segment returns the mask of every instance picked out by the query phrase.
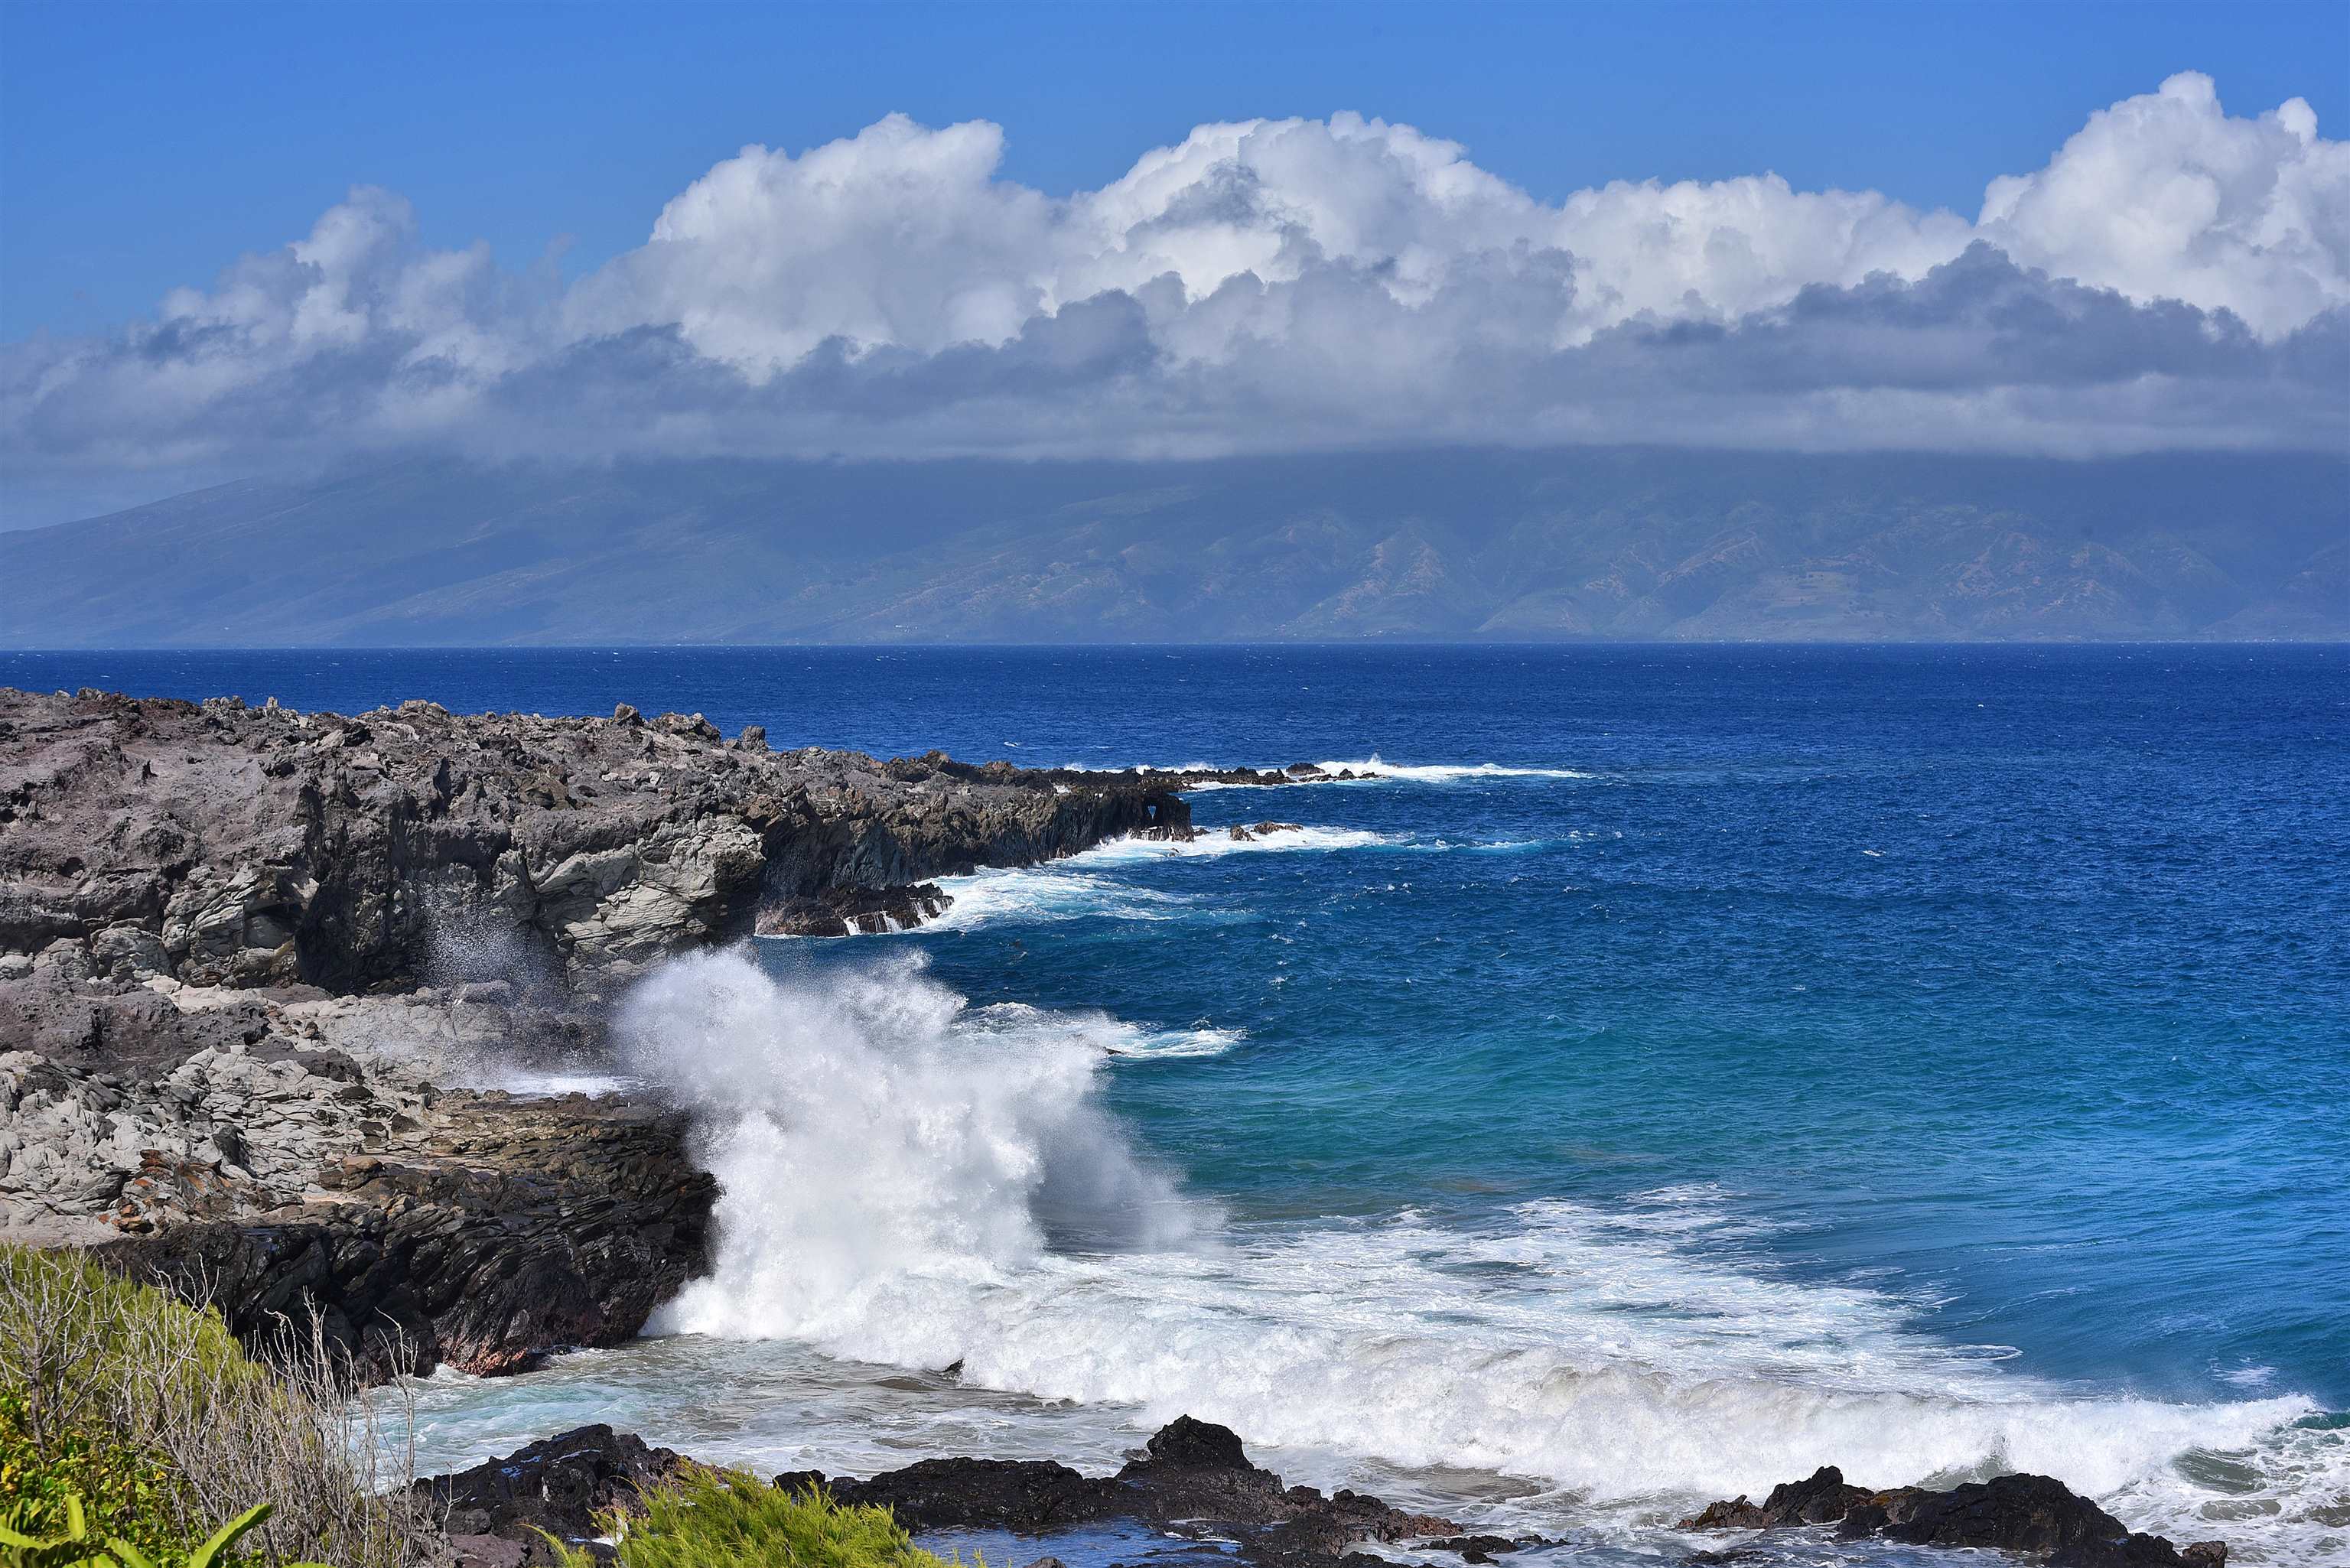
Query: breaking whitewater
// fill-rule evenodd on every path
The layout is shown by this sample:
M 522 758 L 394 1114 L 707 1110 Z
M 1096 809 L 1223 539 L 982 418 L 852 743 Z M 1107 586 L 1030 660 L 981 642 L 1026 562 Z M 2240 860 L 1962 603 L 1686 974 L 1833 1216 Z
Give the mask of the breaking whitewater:
M 723 1182 L 716 1269 L 663 1311 L 644 1340 L 499 1381 L 444 1372 L 420 1386 L 420 1469 L 452 1469 L 571 1426 L 600 1420 L 702 1459 L 773 1471 L 875 1472 L 934 1454 L 1056 1459 L 1096 1472 L 1112 1469 L 1155 1427 L 1186 1413 L 1237 1429 L 1261 1460 L 1294 1481 L 1353 1486 L 1497 1532 L 1541 1532 L 1585 1561 L 1647 1560 L 1691 1549 L 1669 1524 L 1699 1505 L 1836 1463 L 1869 1485 L 1947 1484 L 2018 1469 L 2056 1475 L 2135 1527 L 2187 1540 L 2225 1532 L 2241 1562 L 2303 1563 L 2340 1555 L 2350 1471 L 2340 1417 L 2248 1371 L 2241 1399 L 2166 1401 L 2022 1371 L 2012 1348 L 1954 1339 L 1931 1293 L 1897 1279 L 1805 1280 L 1771 1260 L 1768 1220 L 1712 1181 L 1668 1181 L 1607 1201 L 1501 1194 L 1491 1203 L 1232 1202 L 1185 1179 L 1182 1147 L 1153 1147 L 1113 1104 L 1127 1075 L 1185 1071 L 1196 1096 L 1267 1093 L 1263 1072 L 1219 1084 L 1217 1069 L 1250 1056 L 1251 1029 L 1227 1018 L 1134 1023 L 1105 1011 L 966 995 L 936 972 L 942 943 L 989 940 L 1018 958 L 1072 923 L 1208 930 L 1251 922 L 1246 886 L 1186 882 L 1183 864 L 1276 857 L 1349 900 L 1451 875 L 1447 861 L 1554 848 L 1585 829 L 1534 839 L 1312 824 L 1263 838 L 1118 843 L 1055 865 L 951 879 L 950 913 L 922 932 L 828 944 L 777 941 L 670 962 L 622 1003 L 617 1062 L 516 1089 L 648 1088 L 701 1113 L 707 1163 Z M 1386 771 L 1419 787 L 1606 784 L 1571 770 L 1461 766 Z M 1846 1557 L 1906 1561 L 1898 1547 L 1839 1547 Z M 1294 953 L 1267 983 L 1301 979 Z M 1295 947 L 1303 930 L 1253 933 Z

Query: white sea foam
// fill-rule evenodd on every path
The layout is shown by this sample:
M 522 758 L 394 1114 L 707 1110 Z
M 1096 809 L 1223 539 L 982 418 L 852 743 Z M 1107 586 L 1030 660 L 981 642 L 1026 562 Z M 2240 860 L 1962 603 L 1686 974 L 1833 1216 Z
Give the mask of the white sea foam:
M 1110 764 L 1074 762 L 1059 764 L 1064 771 L 1079 773 L 1107 774 L 1137 773 L 1145 774 L 1194 774 L 1223 771 L 1227 765 L 1205 761 L 1196 761 L 1187 763 L 1166 765 L 1149 763 Z
M 579 1068 L 513 1066 L 493 1075 L 493 1086 L 503 1088 L 520 1097 L 554 1097 L 575 1094 L 598 1096 L 638 1092 L 651 1086 L 644 1080 L 629 1075 Z
M 1197 836 L 1185 840 L 1122 836 L 1110 839 L 1074 858 L 1089 866 L 1132 864 L 1169 858 L 1210 858 L 1236 854 L 1305 851 L 1332 851 L 1402 844 L 1399 837 L 1369 830 L 1307 826 L 1257 835 L 1253 826 L 1245 825 L 1253 836 L 1243 839 L 1233 838 L 1227 827 L 1204 827 Z
M 1605 776 L 1592 772 L 1549 766 L 1526 766 L 1490 763 L 1405 764 L 1388 762 L 1376 754 L 1361 760 L 1329 760 L 1315 764 L 1329 775 L 1350 771 L 1354 779 L 1292 777 L 1284 786 L 1253 785 L 1211 779 L 1186 786 L 1185 794 L 1215 790 L 1373 783 L 1397 781 L 1428 784 L 1451 784 L 1475 780 L 1516 779 L 1589 780 Z M 1227 765 L 1201 762 L 1170 767 L 1139 763 L 1130 768 L 1108 768 L 1097 764 L 1066 763 L 1070 771 L 1193 774 L 1221 771 Z M 1262 771 L 1279 773 L 1283 768 L 1274 765 Z
M 959 994 L 927 979 L 910 952 L 816 981 L 785 986 L 738 952 L 675 960 L 632 992 L 617 1021 L 623 1060 L 703 1112 L 716 1142 L 710 1155 L 724 1186 L 725 1252 L 717 1276 L 690 1289 L 670 1310 L 678 1326 L 721 1333 L 745 1312 L 816 1325 L 855 1312 L 875 1284 L 931 1267 L 1035 1260 L 1052 1239 L 1075 1238 L 1091 1244 L 1175 1245 L 1212 1230 L 1212 1213 L 1179 1198 L 1168 1179 L 1130 1150 L 1091 1093 L 1107 1049 L 1127 1036 L 1092 1015 L 1051 1014 L 1023 1007 L 970 1008 Z
M 1190 900 L 1160 890 L 1134 887 L 1112 877 L 1090 874 L 1078 868 L 1074 858 L 1038 867 L 983 869 L 971 876 L 940 878 L 940 885 L 954 900 L 942 917 L 920 929 L 928 930 L 966 929 L 998 919 L 1045 922 L 1080 919 L 1166 920 L 1181 919 L 1191 910 Z
M 1308 1479 L 1347 1464 L 1475 1469 L 1526 1479 L 1543 1506 L 1634 1532 L 1701 1498 L 1756 1490 L 1831 1462 L 1874 1484 L 1942 1482 L 2016 1468 L 2055 1473 L 2137 1523 L 2185 1539 L 2230 1534 L 2248 1560 L 2308 1557 L 2346 1480 L 2344 1434 L 2285 1429 L 2314 1408 L 2294 1396 L 2199 1406 L 2083 1395 L 2003 1368 L 2006 1347 L 1945 1345 L 1919 1328 L 1916 1304 L 1861 1285 L 1794 1282 L 1753 1258 L 1730 1197 L 1706 1186 L 1664 1189 L 1619 1207 L 1532 1202 L 1478 1230 L 1441 1226 L 1410 1213 L 1351 1222 L 1233 1227 L 1135 1150 L 1097 1099 L 1118 1021 L 1003 1006 L 975 1010 L 923 974 L 910 954 L 817 983 L 779 983 L 737 955 L 676 961 L 631 997 L 621 1022 L 630 1064 L 702 1108 L 722 1189 L 717 1269 L 665 1311 L 661 1327 L 719 1340 L 781 1342 L 838 1362 L 930 1370 L 958 1363 L 969 1399 L 1018 1395 L 1072 1405 L 993 1404 L 999 1428 L 1017 1410 L 1087 1410 L 1131 1433 L 1185 1412 L 1229 1424 Z
M 1462 763 L 1406 764 L 1389 763 L 1374 754 L 1367 759 L 1325 761 L 1318 764 L 1326 773 L 1352 772 L 1361 777 L 1429 784 L 1448 784 L 1483 779 L 1523 778 L 1576 780 L 1597 778 L 1599 774 L 1565 768 L 1509 765 L 1492 763 Z
M 1072 857 L 1028 867 L 984 868 L 967 876 L 938 877 L 938 884 L 953 900 L 942 917 L 914 929 L 928 931 L 963 929 L 999 920 L 1045 922 L 1083 919 L 1167 920 L 1198 917 L 1198 906 L 1180 894 L 1134 886 L 1103 871 L 1160 860 L 1211 858 L 1234 854 L 1332 851 L 1407 843 L 1404 839 L 1367 830 L 1309 826 L 1236 841 L 1224 827 L 1210 828 L 1188 842 L 1118 836 Z
M 1066 1044 L 1097 1056 L 1173 1058 L 1221 1055 L 1246 1038 L 1246 1031 L 1218 1028 L 1205 1019 L 1182 1028 L 1151 1028 L 1124 1021 L 1101 1011 L 1050 1011 L 1017 1002 L 966 1009 L 956 1015 L 952 1028 L 959 1040 L 983 1050 L 1003 1050 L 1015 1055 Z
M 942 917 L 920 929 L 930 930 L 966 929 L 995 921 L 1048 922 L 1084 919 L 1167 920 L 1201 917 L 1199 905 L 1180 894 L 1131 885 L 1112 873 L 1118 867 L 1169 859 L 1211 858 L 1238 853 L 1333 851 L 1404 843 L 1394 836 L 1361 830 L 1312 826 L 1236 841 L 1222 828 L 1211 828 L 1189 841 L 1117 837 L 1073 857 L 1032 867 L 983 869 L 969 876 L 940 878 L 939 885 L 954 900 Z

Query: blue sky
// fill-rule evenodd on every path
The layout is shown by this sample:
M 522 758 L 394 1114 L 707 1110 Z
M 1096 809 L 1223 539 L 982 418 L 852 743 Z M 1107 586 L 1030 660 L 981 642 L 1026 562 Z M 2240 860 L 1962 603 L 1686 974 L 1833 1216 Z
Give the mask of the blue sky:
M 1607 445 L 2089 456 L 2186 449 L 2350 452 L 2350 4 L 1135 5 L 990 5 L 0 4 L 0 528 L 68 520 L 233 478 L 381 459 L 1180 459 L 1443 445 Z
M 573 277 L 641 241 L 663 202 L 747 141 L 796 151 L 852 133 L 894 109 L 932 127 L 983 117 L 1005 128 L 1003 175 L 1055 195 L 1101 184 L 1201 121 L 1359 110 L 1465 144 L 1477 164 L 1546 202 L 1613 178 L 1711 179 L 1775 170 L 1798 189 L 1868 189 L 1972 217 L 1990 177 L 2037 167 L 2087 114 L 2188 68 L 2211 75 L 2231 113 L 2259 112 L 2298 94 L 2334 135 L 2350 117 L 2350 7 L 2338 4 L 1660 5 L 1152 5 L 766 6 L 742 5 L 109 5 L 10 0 L 0 7 L 0 337 L 94 331 L 150 312 L 169 287 L 206 284 L 235 256 L 295 240 L 354 183 L 382 184 L 411 201 L 421 242 L 450 247 L 485 238 L 509 267 L 525 265 L 567 237 L 562 269 Z

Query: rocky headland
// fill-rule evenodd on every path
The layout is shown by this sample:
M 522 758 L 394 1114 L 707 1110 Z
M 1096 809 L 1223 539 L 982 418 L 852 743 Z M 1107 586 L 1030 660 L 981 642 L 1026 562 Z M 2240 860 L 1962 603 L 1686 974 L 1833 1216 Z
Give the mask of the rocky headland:
M 1178 793 L 1197 775 L 1045 772 L 956 763 L 941 753 L 891 761 L 816 748 L 775 753 L 755 726 L 729 742 L 700 714 L 644 717 L 624 704 L 610 719 L 453 714 L 423 701 L 356 716 L 249 707 L 234 697 L 194 704 L 86 691 L 73 697 L 0 691 L 0 950 L 30 956 L 60 940 L 86 948 L 94 971 L 114 979 L 161 974 L 192 985 L 311 984 L 337 993 L 393 992 L 443 979 L 531 974 L 594 995 L 668 954 L 749 933 L 762 913 L 919 885 L 938 877 L 1065 857 L 1122 833 L 1189 830 L 1190 812 Z M 1285 775 L 1242 771 L 1231 782 L 1273 783 Z
M 756 727 L 728 740 L 700 715 L 456 715 L 423 701 L 350 717 L 217 699 L 201 703 L 0 690 L 0 1238 L 88 1247 L 215 1302 L 249 1341 L 311 1319 L 378 1376 L 400 1361 L 492 1374 L 528 1366 L 555 1348 L 620 1343 L 706 1262 L 714 1182 L 694 1165 L 683 1114 L 616 1096 L 523 1097 L 449 1085 L 484 1081 L 484 1065 L 600 1062 L 605 1002 L 664 957 L 751 934 L 837 935 L 918 924 L 951 902 L 931 878 L 1066 857 L 1120 835 L 1191 836 L 1185 774 L 1051 772 L 809 749 L 775 753 Z M 1288 775 L 1236 769 L 1218 782 L 1273 785 Z

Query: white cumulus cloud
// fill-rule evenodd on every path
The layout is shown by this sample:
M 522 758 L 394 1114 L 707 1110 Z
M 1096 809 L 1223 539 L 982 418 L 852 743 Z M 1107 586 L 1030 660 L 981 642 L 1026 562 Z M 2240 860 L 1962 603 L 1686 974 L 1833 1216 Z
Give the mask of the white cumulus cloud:
M 2239 315 L 2264 336 L 2281 336 L 2350 299 L 2350 143 L 2320 139 L 2314 110 L 2299 97 L 2253 119 L 2228 117 L 2210 78 L 2184 72 L 2167 79 L 2157 93 L 2129 99 L 2095 114 L 2041 171 L 1991 181 L 1975 232 L 2026 265 L 2115 290 L 2140 302 L 2169 298 Z
M 409 445 L 559 457 L 643 452 L 883 456 L 1201 454 L 1408 441 L 1590 441 L 2093 452 L 2177 445 L 2343 446 L 2350 334 L 2350 144 L 2324 139 L 2301 99 L 2253 118 L 2230 117 L 2209 78 L 2187 73 L 2096 113 L 2038 170 L 1992 180 L 1973 219 L 1866 192 L 1799 192 L 1771 173 L 1711 182 L 1617 182 L 1546 204 L 1475 164 L 1461 145 L 1361 115 L 1203 125 L 1103 187 L 1057 201 L 1003 177 L 1003 131 L 983 121 L 929 130 L 899 115 L 799 154 L 752 146 L 712 167 L 663 207 L 644 243 L 566 288 L 546 268 L 507 270 L 484 248 L 426 249 L 403 198 L 362 187 L 291 244 L 249 255 L 110 336 L 24 342 L 0 350 L 0 452 L 16 473 L 279 459 Z

